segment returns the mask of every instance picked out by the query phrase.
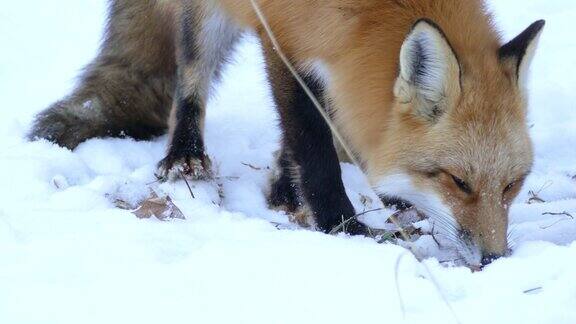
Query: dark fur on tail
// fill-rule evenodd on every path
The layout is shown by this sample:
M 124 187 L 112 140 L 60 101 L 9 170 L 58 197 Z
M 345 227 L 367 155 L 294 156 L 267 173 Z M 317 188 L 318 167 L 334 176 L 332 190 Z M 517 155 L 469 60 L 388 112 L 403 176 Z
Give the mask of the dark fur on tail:
M 127 136 L 139 139 L 147 139 L 164 133 L 168 126 L 168 119 L 176 84 L 176 72 L 174 18 L 174 11 L 168 5 L 160 5 L 155 0 L 113 0 L 110 4 L 110 13 L 104 40 L 99 55 L 85 69 L 75 90 L 69 96 L 53 105 L 38 115 L 29 135 L 30 139 L 44 138 L 63 146 L 72 149 L 82 142 L 92 137 Z

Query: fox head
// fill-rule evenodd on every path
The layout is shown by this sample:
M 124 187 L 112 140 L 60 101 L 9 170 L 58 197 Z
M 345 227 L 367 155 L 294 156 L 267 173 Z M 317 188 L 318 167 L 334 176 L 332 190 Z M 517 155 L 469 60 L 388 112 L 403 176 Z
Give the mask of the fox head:
M 528 68 L 545 21 L 537 21 L 513 40 L 500 48 L 486 49 L 484 53 L 458 55 L 441 28 L 432 21 L 423 19 L 417 22 L 407 36 L 401 48 L 399 59 L 399 73 L 394 90 L 395 99 L 390 127 L 386 133 L 388 145 L 380 150 L 377 164 L 371 166 L 369 172 L 379 195 L 407 201 L 429 216 L 437 232 L 453 242 L 467 263 L 475 265 L 486 264 L 508 252 L 508 216 L 510 205 L 518 193 L 533 164 L 533 151 L 527 124 L 527 96 L 525 89 Z

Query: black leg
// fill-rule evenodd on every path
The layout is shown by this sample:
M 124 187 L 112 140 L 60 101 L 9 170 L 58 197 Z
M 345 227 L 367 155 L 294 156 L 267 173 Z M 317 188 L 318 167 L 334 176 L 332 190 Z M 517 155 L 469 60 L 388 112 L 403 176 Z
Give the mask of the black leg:
M 163 180 L 177 178 L 182 175 L 195 179 L 207 179 L 212 177 L 210 158 L 205 154 L 204 133 L 204 124 L 207 99 L 211 83 L 218 77 L 221 66 L 225 61 L 239 36 L 240 31 L 233 22 L 223 15 L 217 14 L 211 10 L 220 10 L 201 2 L 184 2 L 179 22 L 177 45 L 177 88 L 172 112 L 170 120 L 170 131 L 171 137 L 167 155 L 159 164 L 158 175 Z
M 284 150 L 289 151 L 297 171 L 300 189 L 305 202 L 311 211 L 319 229 L 325 232 L 329 232 L 343 222 L 352 218 L 355 214 L 354 209 L 346 194 L 342 180 L 340 164 L 329 127 L 306 94 L 278 58 L 269 45 L 265 47 L 269 76 L 272 84 L 274 97 L 279 110 L 283 132 L 283 140 Z M 320 83 L 307 76 L 305 81 L 319 100 L 323 98 L 323 90 Z M 353 219 L 346 224 L 346 232 L 353 234 L 362 234 L 366 232 L 362 224 Z
M 159 164 L 160 172 L 159 176 L 164 179 L 178 177 L 180 172 L 184 175 L 196 179 L 207 179 L 211 177 L 211 169 L 210 160 L 206 154 L 203 137 L 203 133 L 204 105 L 198 97 L 194 94 L 187 96 L 181 93 L 179 88 L 176 96 L 174 116 L 174 125 L 172 125 L 172 133 L 167 155 Z

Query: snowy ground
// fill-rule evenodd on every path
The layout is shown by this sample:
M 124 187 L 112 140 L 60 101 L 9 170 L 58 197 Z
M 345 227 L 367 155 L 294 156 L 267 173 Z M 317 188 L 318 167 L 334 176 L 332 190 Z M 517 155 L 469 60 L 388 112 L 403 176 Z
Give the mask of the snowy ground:
M 576 18 L 576 2 L 564 0 L 492 0 L 498 22 L 508 39 L 537 19 L 546 18 L 548 23 L 533 70 L 531 116 L 537 157 L 534 172 L 512 211 L 512 223 L 518 238 L 514 254 L 477 273 L 459 267 L 445 268 L 434 258 L 424 261 L 424 266 L 398 246 L 377 244 L 366 238 L 334 237 L 304 230 L 278 230 L 270 222 L 287 224 L 287 216 L 267 209 L 264 198 L 268 171 L 278 139 L 274 113 L 264 79 L 258 47 L 253 40 L 244 42 L 208 110 L 207 140 L 209 152 L 217 166 L 224 197 L 220 198 L 216 184 L 193 184 L 196 199 L 192 199 L 184 183 L 157 185 L 153 176 L 154 164 L 162 157 L 166 138 L 150 142 L 113 139 L 93 139 L 72 152 L 46 142 L 27 143 L 22 139 L 34 114 L 71 90 L 78 70 L 96 53 L 106 8 L 103 0 L 3 1 L 0 12 L 0 96 L 3 104 L 0 117 L 0 323 L 411 323 L 449 323 L 456 322 L 439 293 L 443 293 L 462 323 L 576 323 L 576 220 L 566 215 L 544 215 L 565 212 L 576 216 L 576 102 L 574 75 L 576 71 L 576 39 L 571 26 Z M 149 195 L 150 190 L 170 195 L 188 219 L 169 222 L 138 219 L 128 211 L 115 208 L 115 199 L 133 203 Z M 358 171 L 345 164 L 345 180 L 351 196 L 360 209 L 358 193 L 369 193 Z M 531 191 L 546 202 L 527 204 Z M 403 254 L 397 277 L 395 281 L 396 263 Z M 396 290 L 397 284 L 404 301 L 403 308 Z

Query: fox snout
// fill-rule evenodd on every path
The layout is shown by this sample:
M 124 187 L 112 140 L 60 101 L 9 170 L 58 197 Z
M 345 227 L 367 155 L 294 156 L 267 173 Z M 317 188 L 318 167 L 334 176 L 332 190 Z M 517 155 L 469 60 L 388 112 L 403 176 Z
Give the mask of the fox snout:
M 457 206 L 459 208 L 452 208 L 454 217 L 460 227 L 461 235 L 462 240 L 472 249 L 478 251 L 477 262 L 486 265 L 501 257 L 505 256 L 509 253 L 508 230 L 508 209 L 498 200 L 489 198 L 497 195 L 482 195 L 481 193 L 475 203 Z
M 498 259 L 509 255 L 510 251 L 508 243 L 508 238 L 507 229 L 503 228 L 497 229 L 491 226 L 495 224 L 488 224 L 491 229 L 489 229 L 487 234 L 486 232 L 478 229 L 474 230 L 465 229 L 461 229 L 458 236 L 460 239 L 458 251 L 469 265 L 473 265 L 486 266 Z
M 446 239 L 457 252 L 465 263 L 471 266 L 484 266 L 498 258 L 507 255 L 509 250 L 508 241 L 508 205 L 499 200 L 500 194 L 490 193 L 485 189 L 470 193 L 459 193 L 457 188 L 450 192 L 449 186 L 443 186 L 434 191 L 430 190 L 433 186 L 428 186 L 429 190 L 419 189 L 414 185 L 418 180 L 405 175 L 396 174 L 382 179 L 378 188 L 380 198 L 386 206 L 393 205 L 397 207 L 406 206 L 414 206 L 429 218 L 435 233 Z

